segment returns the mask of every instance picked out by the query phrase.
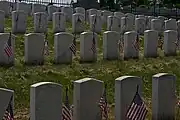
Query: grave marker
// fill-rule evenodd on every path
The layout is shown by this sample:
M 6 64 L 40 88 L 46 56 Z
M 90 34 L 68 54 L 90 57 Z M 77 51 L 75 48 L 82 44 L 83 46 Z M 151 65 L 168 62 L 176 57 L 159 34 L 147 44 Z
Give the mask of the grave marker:
M 37 33 L 46 33 L 48 29 L 47 30 L 48 25 L 47 14 L 44 12 L 38 12 L 34 14 L 34 32 Z
M 53 13 L 53 33 L 64 32 L 66 31 L 66 21 L 65 14 L 61 12 L 57 12 Z

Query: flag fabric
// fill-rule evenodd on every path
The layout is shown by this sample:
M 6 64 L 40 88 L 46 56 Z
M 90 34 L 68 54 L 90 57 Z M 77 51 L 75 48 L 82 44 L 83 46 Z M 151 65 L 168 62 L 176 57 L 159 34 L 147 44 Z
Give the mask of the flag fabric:
M 46 39 L 44 42 L 44 55 L 49 55 L 48 42 Z
M 11 42 L 11 32 L 8 39 L 9 40 L 5 43 L 4 47 L 4 51 L 5 53 L 9 58 L 12 57 L 13 54 Z
M 99 103 L 100 111 L 101 109 L 101 114 L 103 119 L 108 120 L 108 108 L 106 96 L 106 88 L 105 86 L 103 94 L 100 99 Z
M 93 52 L 94 53 L 96 53 L 96 43 L 95 39 L 94 35 L 95 36 L 93 31 L 93 36 L 91 49 Z
M 123 41 L 119 40 L 118 42 L 119 48 L 120 53 L 123 53 Z
M 62 120 L 72 120 L 71 110 L 69 105 L 68 94 L 68 90 L 66 87 L 66 95 L 65 102 L 62 107 Z
M 74 36 L 73 42 L 69 47 L 69 48 L 74 55 L 76 55 L 76 37 Z
M 136 50 L 139 50 L 139 34 L 137 33 L 136 39 L 134 45 L 134 46 Z
M 145 119 L 147 112 L 148 112 L 145 104 L 141 98 L 138 92 L 138 90 L 137 88 L 137 92 L 136 92 L 131 104 L 130 107 L 129 107 L 127 112 L 126 115 L 127 120 L 145 120 Z
M 9 102 L 8 106 L 6 110 L 2 120 L 14 120 L 13 112 L 12 103 L 12 96 Z
M 163 42 L 162 37 L 163 36 L 159 35 L 158 46 L 158 48 L 159 46 L 162 51 L 163 48 Z

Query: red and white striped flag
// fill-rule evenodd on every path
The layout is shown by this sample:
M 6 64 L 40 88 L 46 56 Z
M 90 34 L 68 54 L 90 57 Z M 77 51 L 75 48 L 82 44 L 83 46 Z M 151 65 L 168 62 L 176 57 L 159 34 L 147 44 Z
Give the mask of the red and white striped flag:
M 93 31 L 93 36 L 91 49 L 93 52 L 94 53 L 96 53 L 96 43 L 95 39 L 94 35 L 95 36 Z
M 9 58 L 12 57 L 13 54 L 11 40 L 11 31 L 8 39 L 9 40 L 5 43 L 4 47 L 4 51 L 5 53 Z
M 74 55 L 76 55 L 76 38 L 74 36 L 73 42 L 69 47 L 69 48 Z
M 13 112 L 12 103 L 12 96 L 9 102 L 8 106 L 6 110 L 2 120 L 14 120 Z
M 46 39 L 44 42 L 44 55 L 49 55 L 48 42 Z

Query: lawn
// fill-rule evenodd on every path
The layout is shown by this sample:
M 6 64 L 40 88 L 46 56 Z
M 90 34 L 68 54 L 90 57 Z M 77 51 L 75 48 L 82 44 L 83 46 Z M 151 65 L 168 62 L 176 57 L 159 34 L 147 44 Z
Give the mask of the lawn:
M 160 57 L 156 58 L 149 58 L 147 59 L 143 57 L 143 37 L 141 36 L 140 60 L 132 60 L 124 61 L 120 60 L 114 61 L 107 61 L 102 59 L 102 34 L 98 34 L 98 61 L 95 63 L 79 64 L 79 42 L 78 40 L 77 52 L 77 56 L 73 58 L 73 63 L 70 65 L 57 65 L 53 64 L 53 43 L 52 22 L 49 22 L 48 31 L 48 36 L 50 51 L 50 55 L 45 58 L 45 64 L 42 66 L 24 66 L 24 35 L 16 35 L 15 47 L 15 64 L 13 67 L 7 68 L 0 67 L 1 72 L 0 73 L 0 87 L 12 89 L 15 91 L 15 120 L 27 120 L 29 112 L 29 95 L 30 85 L 39 82 L 45 81 L 56 82 L 61 84 L 65 87 L 66 86 L 72 87 L 71 80 L 76 80 L 87 77 L 92 77 L 104 81 L 107 85 L 107 97 L 109 105 L 113 108 L 114 106 L 114 82 L 116 78 L 125 75 L 132 75 L 141 77 L 143 80 L 143 97 L 149 109 L 148 117 L 150 118 L 151 114 L 151 79 L 154 74 L 161 72 L 166 72 L 175 74 L 177 77 L 177 91 L 180 92 L 178 87 L 180 83 L 178 79 L 180 78 L 180 74 L 179 70 L 180 66 L 180 56 L 172 57 L 164 57 L 162 52 L 159 48 L 159 53 Z M 31 18 L 27 18 L 27 33 L 33 32 L 33 23 Z M 5 26 L 5 31 L 8 32 L 11 30 L 11 19 L 6 17 Z M 67 31 L 71 33 L 71 25 L 67 22 Z M 112 120 L 114 120 L 112 113 L 114 109 L 111 109 L 110 115 Z M 69 94 L 72 102 L 72 88 Z M 88 25 L 86 25 L 86 31 L 88 31 Z

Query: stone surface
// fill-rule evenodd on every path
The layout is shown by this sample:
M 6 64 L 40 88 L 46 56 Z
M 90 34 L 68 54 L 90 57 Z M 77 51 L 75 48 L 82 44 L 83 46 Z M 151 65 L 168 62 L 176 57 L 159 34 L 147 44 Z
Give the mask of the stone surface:
M 134 26 L 133 22 L 130 17 L 122 17 L 121 20 L 121 30 L 122 34 L 128 31 L 130 31 L 134 30 Z
M 75 13 L 74 15 L 73 13 L 72 20 L 72 32 L 75 33 L 80 33 L 84 31 L 85 27 L 84 28 L 85 19 L 83 14 L 79 13 Z
M 8 1 L 2 0 L 4 1 L 0 1 L 0 10 L 4 11 L 5 15 L 5 17 L 8 17 L 10 14 L 10 8 L 9 10 L 10 6 L 10 3 Z
M 75 13 L 79 13 L 83 15 L 85 19 L 85 9 L 82 7 L 76 7 L 75 9 Z
M 72 20 L 73 9 L 70 7 L 62 7 L 61 10 L 61 12 L 65 13 L 66 19 L 67 21 L 71 22 Z
M 103 33 L 103 58 L 109 60 L 115 60 L 119 59 L 119 54 L 120 56 L 118 49 L 117 50 L 118 46 L 118 42 L 120 37 L 120 34 L 118 32 L 112 31 L 107 31 Z
M 42 82 L 38 83 L 31 85 L 30 92 L 30 120 L 60 120 L 62 115 L 62 85 L 56 83 L 48 82 Z
M 52 21 L 53 13 L 58 12 L 58 7 L 57 7 L 53 5 L 49 5 L 48 8 L 48 20 L 51 21 Z
M 161 32 L 162 26 L 162 22 L 158 19 L 152 19 L 151 22 L 151 29 L 153 30 L 157 30 L 155 31 Z
M 153 16 L 147 16 L 146 19 L 146 30 L 150 30 L 151 28 L 151 20 L 156 18 Z
M 28 64 L 43 64 L 44 60 L 44 35 L 39 33 L 28 33 L 30 34 L 25 34 L 24 49 L 25 47 L 24 51 L 25 63 Z
M 143 18 L 136 18 L 135 21 L 135 30 L 138 34 L 143 35 L 145 30 L 145 26 L 146 28 L 145 23 L 145 19 Z
M 126 118 L 125 116 L 129 106 L 131 103 L 134 97 L 137 90 L 137 86 L 139 86 L 139 90 L 138 91 L 141 96 L 142 86 L 142 82 L 141 78 L 134 76 L 122 76 L 118 78 L 115 81 L 115 120 L 125 120 Z
M 46 12 L 46 6 L 41 4 L 32 4 L 32 15 L 38 12 Z
M 1 88 L 0 89 L 0 94 L 1 98 L 0 107 L 0 118 L 3 118 L 4 115 L 7 107 L 8 107 L 9 102 L 10 102 L 12 96 L 12 101 L 11 102 L 13 109 L 14 107 L 13 103 L 14 105 L 14 91 L 9 89 Z
M 65 14 L 61 12 L 57 12 L 53 13 L 53 32 L 56 33 L 61 32 L 65 32 L 66 28 L 66 21 Z
M 176 19 L 168 19 L 170 20 L 165 20 L 165 30 L 175 30 L 176 32 L 177 28 Z
M 99 109 L 98 103 L 102 94 L 103 86 L 103 82 L 92 78 L 86 78 L 82 79 L 79 80 L 75 81 L 74 82 L 74 86 L 73 101 L 74 107 L 73 120 L 100 120 L 101 118 L 100 111 L 100 107 Z M 87 103 L 88 100 L 88 105 Z
M 0 33 L 3 33 L 4 32 L 4 28 L 5 24 L 4 26 L 5 22 L 5 12 L 1 10 L 0 11 Z
M 97 60 L 97 35 L 95 32 L 93 35 L 93 32 L 84 32 L 80 34 L 80 62 L 92 62 Z M 94 37 L 95 44 L 93 44 L 93 39 Z
M 31 13 L 31 4 L 30 4 L 23 2 L 18 2 L 17 5 L 17 11 L 22 11 L 26 13 L 28 15 L 32 14 Z
M 10 40 L 11 38 L 11 45 L 12 53 L 11 51 L 12 55 L 11 57 L 7 57 L 9 56 L 5 53 L 4 48 L 7 42 L 8 42 L 9 36 L 11 34 L 7 33 L 0 33 L 0 65 L 3 65 L 1 66 L 6 65 L 13 65 L 14 63 L 14 59 L 15 45 L 15 37 L 12 33 Z
M 91 15 L 90 18 L 90 30 L 96 32 L 97 33 L 101 33 L 102 27 L 102 23 L 101 16 L 95 15 Z
M 125 14 L 121 12 L 114 12 L 114 16 L 118 17 L 120 19 L 123 17 L 125 17 Z
M 130 19 L 133 24 L 135 24 L 135 15 L 131 13 L 126 13 L 125 16 L 129 18 L 130 18 Z
M 59 33 L 56 33 L 54 36 L 54 59 L 56 64 L 71 63 L 72 61 L 72 53 L 70 49 L 69 48 L 70 46 L 73 42 L 73 35 L 69 33 L 63 32 Z
M 144 56 L 147 57 L 157 57 L 158 56 L 157 52 L 158 44 L 158 32 L 153 30 L 146 30 L 144 33 Z
M 38 12 L 34 14 L 34 32 L 37 33 L 46 33 L 48 29 L 47 30 L 48 25 L 48 21 L 47 14 L 44 12 Z
M 176 47 L 177 36 L 177 32 L 173 30 L 167 30 L 165 31 L 164 32 L 164 45 L 163 43 L 164 47 L 163 45 L 164 51 L 164 55 L 167 56 L 172 56 L 176 55 L 176 51 L 177 45 Z
M 12 33 L 26 33 L 26 20 L 27 16 L 25 12 L 23 11 L 13 11 L 12 14 Z
M 175 90 L 176 86 L 175 85 L 176 81 L 176 77 L 174 75 L 166 73 L 158 73 L 152 77 L 152 119 L 155 120 L 174 120 L 175 118 L 175 107 L 176 101 Z
M 106 27 L 107 23 L 107 20 L 108 16 L 112 16 L 114 14 L 112 12 L 105 10 L 103 10 L 102 13 L 102 22 Z
M 117 18 L 119 17 L 113 16 L 108 16 L 107 21 L 107 29 L 108 31 L 112 31 L 121 32 L 121 19 Z

